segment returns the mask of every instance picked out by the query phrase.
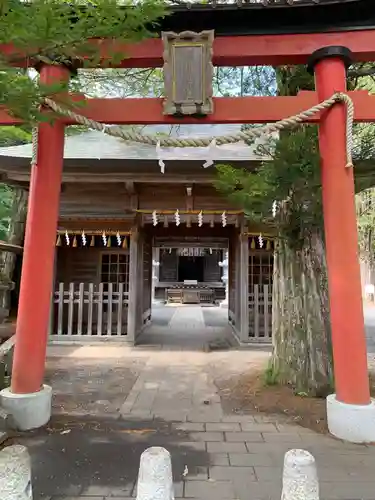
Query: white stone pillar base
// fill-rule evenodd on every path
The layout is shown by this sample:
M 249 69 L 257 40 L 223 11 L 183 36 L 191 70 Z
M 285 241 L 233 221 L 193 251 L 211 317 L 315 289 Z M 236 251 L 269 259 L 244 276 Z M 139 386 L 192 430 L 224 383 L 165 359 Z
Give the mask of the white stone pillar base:
M 283 480 L 283 484 L 281 500 L 319 500 L 319 483 L 317 473 L 317 469 L 314 457 L 307 450 L 297 449 L 292 449 L 287 452 L 284 457 Z
M 39 428 L 47 424 L 51 417 L 52 405 L 52 388 L 47 385 L 43 385 L 42 389 L 38 393 L 24 394 L 16 394 L 11 392 L 10 388 L 3 389 L 0 393 L 0 398 L 1 405 L 6 411 L 12 415 L 15 427 L 18 430 L 24 431 Z
M 5 447 L 0 453 L 0 496 L 1 500 L 33 500 L 31 478 L 31 461 L 30 456 L 26 447 L 19 445 Z
M 326 402 L 327 406 L 327 419 L 329 432 L 334 436 L 340 439 L 350 442 L 359 444 L 370 443 L 375 443 L 375 399 L 368 405 L 353 405 L 341 402 L 336 399 L 336 394 L 328 395 Z
M 136 500 L 174 500 L 174 493 L 171 459 L 170 453 L 165 448 L 159 447 L 152 447 L 145 450 L 141 455 L 138 479 Z

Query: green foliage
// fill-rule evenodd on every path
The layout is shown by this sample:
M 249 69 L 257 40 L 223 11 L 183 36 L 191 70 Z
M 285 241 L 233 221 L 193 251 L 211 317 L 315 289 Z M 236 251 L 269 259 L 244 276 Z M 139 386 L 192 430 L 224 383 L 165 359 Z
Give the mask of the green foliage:
M 78 0 L 63 1 L 59 0 L 34 0 L 30 2 L 25 2 L 18 0 L 3 0 L 1 5 L 0 26 L 0 43 L 7 43 L 11 40 L 17 51 L 5 59 L 10 63 L 19 61 L 25 53 L 31 58 L 36 57 L 40 58 L 47 57 L 55 61 L 70 64 L 72 60 L 77 59 L 83 62 L 88 59 L 99 62 L 100 53 L 93 45 L 89 43 L 89 39 L 113 39 L 117 41 L 130 42 L 139 41 L 151 35 L 149 27 L 160 19 L 165 13 L 164 4 L 155 0 L 144 0 L 138 3 L 121 2 L 121 6 L 116 0 L 92 0 L 85 2 Z M 115 50 L 112 46 L 112 55 L 116 56 Z
M 271 226 L 276 226 L 281 236 L 286 237 L 291 245 L 300 247 L 306 236 L 316 229 L 321 230 L 323 226 L 318 141 L 316 127 L 306 125 L 296 129 L 283 131 L 277 141 L 271 141 L 259 151 L 268 157 L 254 173 L 244 170 L 239 171 L 224 165 L 219 165 L 216 187 L 236 204 L 244 209 L 250 219 Z M 314 90 L 314 80 L 303 66 L 286 67 L 279 67 L 273 75 L 276 79 L 278 95 L 297 95 L 301 90 Z M 353 153 L 355 164 L 359 167 L 366 162 L 371 162 L 374 157 L 375 126 L 367 124 L 357 124 L 354 129 L 355 145 Z M 374 184 L 372 171 L 359 169 L 355 171 L 357 190 Z M 348 87 L 352 89 L 358 87 L 372 91 L 375 83 L 367 77 L 359 79 L 352 76 L 348 81 Z M 368 233 L 368 227 L 375 222 L 375 215 L 370 221 L 364 216 L 360 225 L 360 236 Z M 282 203 L 282 209 L 274 220 L 271 216 L 271 207 L 274 200 Z M 272 75 L 268 68 L 262 68 L 263 77 L 261 81 L 266 82 Z M 264 86 L 263 94 L 268 94 L 274 87 L 269 83 Z M 245 125 L 242 129 L 248 129 L 252 125 Z
M 0 240 L 8 240 L 8 235 L 9 225 L 11 220 L 14 197 L 14 192 L 12 188 L 4 184 L 0 184 Z M 10 127 L 0 127 L 0 147 L 6 147 L 15 146 L 28 143 L 31 141 L 31 132 L 25 128 L 9 126 Z
M 269 363 L 263 375 L 263 379 L 264 385 L 269 386 L 274 386 L 279 384 L 279 374 L 276 369 L 274 365 L 271 363 Z
M 7 127 L 0 127 L 0 147 L 7 147 L 19 145 L 24 144 L 31 142 L 31 132 L 21 127 L 9 126 Z
M 4 184 L 0 184 L 0 240 L 7 240 L 10 221 L 12 213 L 13 196 L 13 192 L 12 188 Z
M 159 68 L 148 68 L 144 69 L 134 68 L 99 68 L 92 70 L 80 69 L 74 83 L 75 83 L 78 91 L 82 92 L 91 97 L 101 97 L 99 98 L 114 97 L 122 98 L 131 97 L 162 97 L 164 89 L 163 80 L 163 71 Z
M 375 260 L 375 236 L 374 232 L 375 226 L 375 189 L 371 188 L 359 193 L 356 197 L 357 218 L 358 236 L 359 246 L 362 260 L 369 262 L 372 266 Z
M 278 95 L 283 96 L 290 96 L 297 95 L 300 91 L 307 90 L 314 90 L 314 80 L 310 73 L 308 73 L 305 66 L 298 65 L 296 66 L 287 66 L 277 67 L 276 76 Z
M 147 0 L 134 4 L 122 2 L 120 6 L 116 0 L 92 0 L 85 2 L 78 0 L 63 1 L 59 0 L 35 0 L 28 2 L 20 0 L 2 0 L 0 8 L 0 44 L 8 44 L 11 40 L 15 50 L 8 54 L 2 54 L 0 60 L 0 105 L 6 106 L 12 113 L 28 122 L 39 121 L 44 118 L 39 111 L 39 106 L 44 96 L 53 96 L 62 90 L 61 86 L 41 86 L 38 78 L 29 71 L 15 68 L 27 55 L 32 65 L 36 62 L 48 62 L 61 63 L 74 66 L 87 64 L 94 65 L 98 64 L 100 59 L 100 44 L 89 43 L 90 39 L 106 40 L 106 49 L 111 57 L 111 62 L 115 62 L 121 57 L 116 51 L 116 42 L 135 42 L 152 35 L 150 29 L 166 12 L 164 3 L 160 0 Z
M 303 241 L 304 237 L 316 228 L 320 228 L 322 224 L 321 189 L 320 180 L 318 143 L 316 126 L 303 126 L 286 134 L 281 134 L 277 145 L 270 143 L 264 152 L 270 155 L 270 159 L 263 161 L 259 169 L 253 172 L 244 169 L 240 170 L 226 165 L 217 166 L 218 174 L 215 184 L 218 190 L 227 196 L 233 202 L 244 209 L 250 220 L 264 223 L 270 226 L 276 226 L 281 236 L 287 238 L 294 245 L 298 245 Z M 285 201 L 283 210 L 279 210 L 275 220 L 272 216 L 272 205 L 274 201 L 280 202 Z
M 354 148 L 355 166 L 356 188 L 358 193 L 356 197 L 358 240 L 361 260 L 369 263 L 371 268 L 375 261 L 375 188 L 369 186 L 374 186 L 373 172 L 375 133 L 375 125 L 366 123 L 364 124 L 356 124 L 355 129 L 355 144 Z M 351 87 L 355 86 L 360 89 L 374 93 L 375 89 L 375 84 L 373 78 L 366 76 L 360 79 L 353 77 Z M 358 69 L 362 72 L 373 69 L 373 65 L 365 64 Z
M 276 91 L 276 87 L 275 72 L 273 68 L 265 66 L 254 66 L 250 67 L 216 67 L 214 70 L 213 87 L 215 95 L 226 96 L 243 96 L 250 95 L 254 96 L 265 95 L 275 95 Z

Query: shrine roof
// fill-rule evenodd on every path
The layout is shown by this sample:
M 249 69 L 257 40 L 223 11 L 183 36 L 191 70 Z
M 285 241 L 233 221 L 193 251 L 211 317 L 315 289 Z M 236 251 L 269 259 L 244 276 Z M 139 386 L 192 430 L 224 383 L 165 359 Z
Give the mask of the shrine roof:
M 375 28 L 375 17 L 374 0 L 241 0 L 230 2 L 223 2 L 219 0 L 204 3 L 196 2 L 185 2 L 178 0 L 178 5 L 172 5 L 171 9 L 172 13 L 161 20 L 156 31 L 170 31 L 179 32 L 187 30 L 196 32 L 208 29 L 214 29 L 216 36 L 227 36 L 261 34 L 301 33 L 351 30 L 355 29 Z
M 121 139 L 95 131 L 90 131 L 77 135 L 69 136 L 65 138 L 64 160 L 91 160 L 94 164 L 99 160 L 129 160 L 134 163 L 140 160 L 157 160 L 156 148 L 145 144 L 125 142 Z M 244 142 L 217 147 L 215 154 L 215 160 L 242 161 L 260 160 L 260 156 L 255 151 L 255 146 L 247 146 Z M 220 135 L 239 131 L 239 125 L 202 125 L 197 127 L 191 126 L 180 127 L 176 135 L 181 137 L 189 135 L 202 136 Z M 207 158 L 207 148 L 172 148 L 163 148 L 162 158 L 167 160 L 188 161 L 196 160 L 204 162 Z M 27 162 L 31 159 L 32 147 L 31 143 L 23 145 L 0 148 L 0 170 L 4 163 L 12 163 L 17 159 L 16 164 Z M 147 133 L 154 133 L 163 130 L 163 126 L 147 127 Z M 186 133 L 186 129 L 191 131 Z

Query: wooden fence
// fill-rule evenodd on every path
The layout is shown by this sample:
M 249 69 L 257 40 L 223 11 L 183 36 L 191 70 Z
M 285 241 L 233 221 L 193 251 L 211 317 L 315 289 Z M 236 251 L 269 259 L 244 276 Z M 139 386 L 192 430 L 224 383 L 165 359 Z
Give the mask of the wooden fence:
M 127 332 L 127 318 L 129 293 L 125 291 L 124 284 L 101 283 L 97 285 L 90 283 L 70 284 L 60 283 L 55 291 L 51 319 L 51 336 L 53 340 L 84 339 L 109 339 L 123 339 Z
M 12 337 L 3 343 L 0 347 L 0 390 L 4 389 L 5 387 L 9 387 L 11 378 L 14 348 L 15 344 L 15 336 L 13 335 Z
M 249 315 L 249 342 L 259 342 L 270 343 L 272 339 L 272 286 L 268 285 L 254 285 L 252 293 L 249 293 L 248 299 Z

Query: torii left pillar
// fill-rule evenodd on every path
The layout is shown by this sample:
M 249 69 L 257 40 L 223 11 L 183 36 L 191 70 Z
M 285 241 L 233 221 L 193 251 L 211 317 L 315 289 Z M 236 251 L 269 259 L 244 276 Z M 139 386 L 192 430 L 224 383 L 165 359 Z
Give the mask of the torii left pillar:
M 64 126 L 59 120 L 52 123 L 40 123 L 38 130 L 38 147 L 36 164 L 32 166 L 29 195 L 18 312 L 11 388 L 4 389 L 1 393 L 2 406 L 13 415 L 15 424 L 19 430 L 27 430 L 41 427 L 49 421 L 51 415 L 52 389 L 43 383 L 50 311 L 53 279 L 56 233 L 59 209 L 64 146 Z M 40 71 L 40 82 L 49 85 L 66 82 L 70 76 L 67 67 L 55 66 L 43 66 Z

